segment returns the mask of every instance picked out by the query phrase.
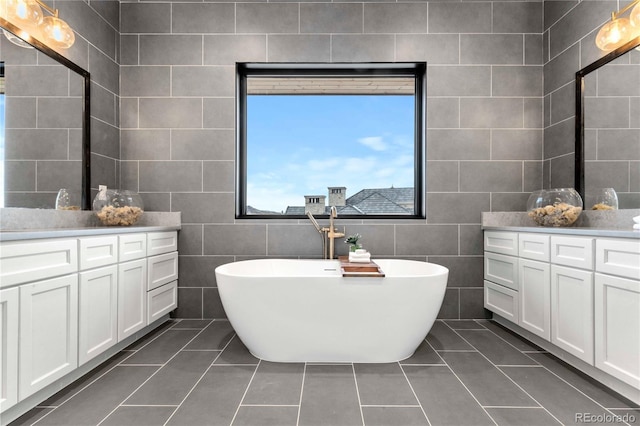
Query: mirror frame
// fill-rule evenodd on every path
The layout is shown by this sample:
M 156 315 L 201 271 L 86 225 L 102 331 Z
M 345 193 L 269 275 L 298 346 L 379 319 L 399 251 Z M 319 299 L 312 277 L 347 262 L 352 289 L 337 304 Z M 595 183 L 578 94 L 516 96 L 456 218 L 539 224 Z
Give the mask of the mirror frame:
M 20 35 L 22 32 L 19 28 L 10 22 L 0 17 L 0 27 L 18 36 L 38 50 L 64 66 L 80 75 L 83 79 L 83 96 L 82 119 L 82 176 L 81 199 L 81 210 L 91 210 L 90 153 L 90 73 L 78 65 L 33 37 Z
M 584 80 L 587 75 L 627 53 L 640 45 L 640 35 L 620 47 L 614 50 L 587 66 L 577 72 L 575 76 L 575 151 L 574 159 L 575 163 L 574 169 L 575 175 L 575 188 L 579 193 L 583 200 L 585 199 L 584 147 L 584 124 L 585 120 L 584 99 Z

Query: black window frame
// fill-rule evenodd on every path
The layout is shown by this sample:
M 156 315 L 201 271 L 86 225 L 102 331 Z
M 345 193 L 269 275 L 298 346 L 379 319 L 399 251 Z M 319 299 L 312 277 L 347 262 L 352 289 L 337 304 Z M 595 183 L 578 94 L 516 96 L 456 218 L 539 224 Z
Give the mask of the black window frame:
M 383 220 L 426 219 L 426 112 L 426 72 L 427 66 L 426 62 L 395 62 L 393 63 L 236 63 L 236 107 L 235 116 L 236 134 L 235 219 L 306 219 L 305 215 L 248 214 L 247 209 L 247 81 L 248 77 L 360 77 L 365 76 L 386 77 L 413 77 L 415 82 L 414 135 L 414 214 L 404 215 L 391 214 L 371 215 L 340 215 L 344 219 L 370 219 Z M 328 218 L 327 214 L 316 217 Z

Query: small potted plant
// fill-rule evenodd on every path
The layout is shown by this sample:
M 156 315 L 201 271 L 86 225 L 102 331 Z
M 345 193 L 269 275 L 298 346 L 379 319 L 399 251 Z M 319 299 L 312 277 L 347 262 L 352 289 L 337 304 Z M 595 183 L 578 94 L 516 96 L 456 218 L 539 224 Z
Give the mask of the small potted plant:
M 362 248 L 362 245 L 358 243 L 358 242 L 361 237 L 360 233 L 356 233 L 356 234 L 348 236 L 348 237 L 345 241 L 345 243 L 350 245 L 350 247 L 349 248 L 351 252 L 355 252 L 358 249 Z

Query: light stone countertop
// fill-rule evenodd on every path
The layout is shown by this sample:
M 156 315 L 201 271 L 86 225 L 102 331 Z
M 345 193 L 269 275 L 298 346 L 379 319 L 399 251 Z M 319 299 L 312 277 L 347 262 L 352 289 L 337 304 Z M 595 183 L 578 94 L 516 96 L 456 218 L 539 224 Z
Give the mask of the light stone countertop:
M 640 209 L 630 209 L 628 210 L 604 211 L 584 211 L 574 226 L 564 227 L 545 227 L 536 225 L 526 212 L 488 212 L 482 213 L 482 230 L 540 233 L 619 238 L 640 239 L 640 230 L 633 230 L 633 217 L 640 215 Z
M 35 239 L 57 238 L 117 234 L 130 233 L 171 231 L 181 229 L 181 212 L 145 212 L 134 226 L 102 226 L 92 211 L 65 211 L 46 209 L 2 208 L 0 212 L 0 241 L 13 241 Z

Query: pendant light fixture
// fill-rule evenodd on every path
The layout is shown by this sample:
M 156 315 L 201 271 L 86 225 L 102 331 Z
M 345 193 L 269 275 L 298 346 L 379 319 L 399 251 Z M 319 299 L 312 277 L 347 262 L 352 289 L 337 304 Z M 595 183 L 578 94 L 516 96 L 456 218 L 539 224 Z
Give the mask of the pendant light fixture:
M 611 20 L 601 27 L 597 35 L 595 41 L 598 48 L 606 52 L 612 51 L 628 42 L 634 38 L 640 35 L 640 0 L 634 0 L 623 8 L 616 12 L 612 12 Z M 629 18 L 619 17 L 623 14 L 632 9 Z
M 75 40 L 74 32 L 66 22 L 59 18 L 57 9 L 53 9 L 40 0 L 0 0 L 0 16 L 18 28 L 17 35 L 25 40 L 32 37 L 40 41 L 50 47 L 58 49 L 67 49 L 71 47 Z M 6 37 L 13 42 L 23 48 L 25 43 L 16 43 L 12 38 Z M 42 9 L 46 10 L 51 16 L 44 16 Z

